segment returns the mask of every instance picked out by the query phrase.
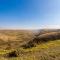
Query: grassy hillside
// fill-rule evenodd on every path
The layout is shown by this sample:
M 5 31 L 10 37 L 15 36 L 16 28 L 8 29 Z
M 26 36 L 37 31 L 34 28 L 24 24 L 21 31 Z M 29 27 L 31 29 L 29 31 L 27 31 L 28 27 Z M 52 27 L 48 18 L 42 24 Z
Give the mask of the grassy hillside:
M 60 32 L 56 31 L 52 32 L 51 31 L 49 32 L 43 33 L 39 35 L 38 33 L 37 37 L 36 35 L 34 39 L 30 40 L 27 44 L 23 45 L 21 45 L 25 48 L 29 48 L 34 47 L 38 44 L 44 43 L 49 41 L 54 40 L 52 41 L 60 39 Z M 44 31 L 43 30 L 43 32 L 44 32 Z
M 57 40 L 53 41 L 49 41 L 49 42 L 38 45 L 35 47 L 27 49 L 19 48 L 14 50 L 10 50 L 0 51 L 0 53 L 3 57 L 2 58 L 1 56 L 1 60 L 6 60 L 4 59 L 9 60 L 60 60 L 60 40 Z M 10 55 L 13 51 L 17 51 L 16 52 L 17 57 L 13 57 L 15 56 L 11 57 Z M 19 54 L 19 55 L 18 56 L 18 54 Z M 5 59 L 4 57 L 5 56 Z
M 23 44 L 34 38 L 34 33 L 32 31 L 24 30 L 0 30 L 0 48 L 3 49 L 7 49 L 12 48 L 10 49 L 18 47 Z
M 8 30 L 10 31 L 6 30 L 1 30 L 0 32 L 0 36 L 3 36 L 1 37 L 0 38 L 0 60 L 60 60 L 60 30 L 59 29 L 57 30 L 47 30 L 43 29 L 45 30 L 38 30 L 38 32 L 34 31 L 19 30 L 18 31 L 16 30 Z

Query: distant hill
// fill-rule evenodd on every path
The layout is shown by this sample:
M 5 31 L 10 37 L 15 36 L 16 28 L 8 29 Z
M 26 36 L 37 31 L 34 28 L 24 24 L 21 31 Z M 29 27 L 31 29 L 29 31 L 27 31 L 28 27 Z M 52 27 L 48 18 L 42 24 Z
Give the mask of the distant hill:
M 19 47 L 21 45 L 33 39 L 34 38 L 34 34 L 33 31 L 29 30 L 0 30 L 0 46 L 1 48 L 0 49 L 4 48 L 5 49 L 9 46 L 13 48 Z

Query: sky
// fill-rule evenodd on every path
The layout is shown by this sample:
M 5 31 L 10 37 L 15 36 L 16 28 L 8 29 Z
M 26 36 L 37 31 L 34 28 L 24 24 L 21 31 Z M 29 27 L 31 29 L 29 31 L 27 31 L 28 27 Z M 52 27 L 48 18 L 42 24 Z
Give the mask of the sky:
M 0 29 L 33 29 L 48 28 L 60 28 L 60 0 L 0 0 Z

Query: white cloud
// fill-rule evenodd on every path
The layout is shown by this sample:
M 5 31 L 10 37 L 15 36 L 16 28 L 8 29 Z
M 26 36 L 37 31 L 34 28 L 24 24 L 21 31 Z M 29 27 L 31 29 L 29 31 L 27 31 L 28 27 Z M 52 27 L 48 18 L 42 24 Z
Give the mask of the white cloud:
M 43 25 L 39 28 L 48 29 L 60 29 L 60 25 Z

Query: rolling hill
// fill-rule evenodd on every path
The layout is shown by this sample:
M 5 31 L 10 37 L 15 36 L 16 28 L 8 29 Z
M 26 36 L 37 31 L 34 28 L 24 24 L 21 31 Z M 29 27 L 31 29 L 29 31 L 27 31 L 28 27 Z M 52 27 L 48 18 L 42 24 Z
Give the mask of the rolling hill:
M 1 60 L 60 60 L 60 29 L 43 29 L 39 30 L 0 30 L 0 56 Z

